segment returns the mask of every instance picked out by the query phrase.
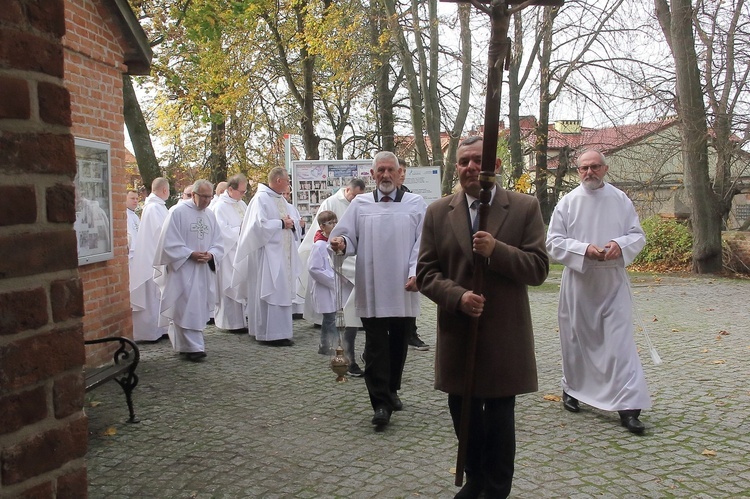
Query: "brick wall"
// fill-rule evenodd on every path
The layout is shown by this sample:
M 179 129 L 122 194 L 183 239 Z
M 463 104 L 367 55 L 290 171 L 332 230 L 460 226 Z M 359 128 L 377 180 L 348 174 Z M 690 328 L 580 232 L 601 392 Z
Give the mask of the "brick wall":
M 726 231 L 722 233 L 722 238 L 728 247 L 728 251 L 725 250 L 725 265 L 732 271 L 745 274 L 750 274 L 750 232 Z
M 84 458 L 87 447 L 87 421 L 82 409 L 83 391 L 81 370 L 85 360 L 82 320 L 83 311 L 82 288 L 78 272 L 76 238 L 71 224 L 75 217 L 71 182 L 76 170 L 73 136 L 70 131 L 70 100 L 63 82 L 63 0 L 5 0 L 0 9 L 0 497 L 86 497 L 86 475 Z
M 111 19 L 111 13 L 101 1 L 81 0 L 65 0 L 66 33 L 64 38 L 65 84 L 70 93 L 72 120 L 72 131 L 75 137 L 105 142 L 110 145 L 113 238 L 114 260 L 84 265 L 79 269 L 83 286 L 85 314 L 83 330 L 86 339 L 110 336 L 132 336 L 132 319 L 129 294 L 125 202 L 128 179 L 125 166 L 124 128 L 122 86 L 122 75 L 127 69 L 124 63 L 122 34 Z M 87 347 L 87 365 L 100 365 L 110 358 L 111 347 L 106 345 Z

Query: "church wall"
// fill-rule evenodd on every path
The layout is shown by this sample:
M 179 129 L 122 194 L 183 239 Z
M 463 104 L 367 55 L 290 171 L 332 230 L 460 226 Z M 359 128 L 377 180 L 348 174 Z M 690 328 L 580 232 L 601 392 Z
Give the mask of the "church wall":
M 107 261 L 83 265 L 79 269 L 83 285 L 85 313 L 83 320 L 85 339 L 112 336 L 132 336 L 132 320 L 129 299 L 125 202 L 128 179 L 125 168 L 124 125 L 122 87 L 122 75 L 127 69 L 124 64 L 123 48 L 125 44 L 104 3 L 88 0 L 65 0 L 66 32 L 64 39 L 65 71 L 65 84 L 71 94 L 72 130 L 74 137 L 104 142 L 110 145 L 113 241 L 114 258 Z M 108 361 L 111 347 L 107 346 L 86 348 L 88 365 L 99 365 Z
M 74 194 L 71 183 L 76 169 L 73 138 L 70 128 L 70 99 L 63 80 L 63 0 L 7 0 L 0 9 L 0 381 L 0 497 L 87 497 L 87 486 L 84 456 L 87 449 L 87 419 L 82 410 L 83 398 L 82 368 L 85 361 L 82 318 L 83 312 L 82 287 L 77 264 L 77 246 L 73 223 L 75 219 Z

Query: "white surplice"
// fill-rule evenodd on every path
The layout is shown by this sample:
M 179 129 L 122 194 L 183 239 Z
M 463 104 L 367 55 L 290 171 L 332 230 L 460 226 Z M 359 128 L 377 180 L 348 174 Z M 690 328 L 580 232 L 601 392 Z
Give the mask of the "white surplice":
M 135 249 L 130 274 L 130 294 L 133 323 L 133 336 L 135 341 L 154 341 L 159 339 L 167 332 L 167 328 L 159 325 L 159 310 L 161 295 L 160 291 L 154 280 L 154 269 L 153 264 L 158 240 L 168 213 L 165 202 L 152 192 L 147 198 L 145 202 L 139 227 L 135 240 Z
M 214 309 L 216 301 L 216 282 L 214 274 L 207 263 L 200 263 L 188 258 L 195 251 L 212 253 L 216 270 L 220 268 L 224 252 L 221 232 L 218 228 L 214 214 L 209 209 L 200 210 L 193 201 L 180 204 L 171 212 L 165 222 L 157 247 L 154 266 L 164 265 L 164 273 L 156 279 L 162 291 L 160 310 L 162 324 L 168 324 L 171 319 L 178 327 L 170 329 L 170 334 L 175 350 L 182 352 L 200 352 L 205 351 L 202 332 Z
M 140 219 L 134 211 L 126 208 L 127 220 L 127 237 L 128 247 L 129 269 L 132 273 L 132 265 L 134 256 L 136 239 L 140 223 Z
M 295 231 L 283 228 L 282 218 L 289 213 L 289 206 L 284 197 L 263 184 L 259 184 L 257 192 L 249 204 L 243 222 L 234 263 L 234 271 L 232 279 L 232 295 L 245 304 L 249 333 L 260 341 L 268 341 L 292 338 L 292 306 L 296 293 L 296 281 L 301 269 L 297 249 L 299 229 L 298 220 L 295 221 Z
M 356 311 L 359 317 L 417 317 L 419 313 L 419 293 L 406 291 L 405 286 L 410 276 L 415 276 L 423 222 L 427 205 L 421 196 L 405 192 L 400 202 L 375 202 L 372 193 L 356 196 L 330 235 L 329 240 L 338 236 L 346 237 L 346 255 L 357 255 L 355 275 L 355 297 Z
M 641 362 L 635 345 L 631 295 L 626 268 L 645 245 L 645 237 L 631 200 L 618 189 L 605 182 L 602 188 L 590 190 L 580 186 L 563 197 L 555 208 L 550 223 L 546 245 L 550 257 L 565 265 L 562 278 L 558 313 L 563 365 L 562 387 L 565 392 L 585 403 L 603 410 L 647 409 L 652 406 Z M 611 240 L 618 243 L 622 251 L 622 257 L 616 260 L 602 262 L 584 258 L 588 244 L 604 247 Z
M 340 221 L 350 204 L 344 194 L 343 188 L 322 202 L 299 248 L 299 254 L 302 262 L 308 262 L 316 233 L 320 228 L 317 219 L 317 214 L 326 210 L 334 212 Z M 354 287 L 355 281 L 356 255 L 345 259 L 342 264 L 343 289 L 352 291 L 343 294 L 342 299 L 343 303 L 345 323 L 347 327 L 361 327 L 362 324 L 356 312 Z M 300 275 L 298 286 L 298 295 L 305 296 L 304 319 L 317 324 L 322 324 L 322 315 L 314 310 L 310 297 L 309 274 L 306 266 Z
M 214 212 L 219 229 L 222 233 L 225 254 L 221 266 L 217 269 L 218 303 L 214 317 L 216 326 L 223 329 L 239 329 L 245 327 L 245 320 L 243 304 L 226 294 L 231 286 L 234 258 L 236 253 L 240 230 L 247 206 L 243 200 L 236 200 L 230 197 L 227 190 L 218 197 L 218 201 L 210 208 Z

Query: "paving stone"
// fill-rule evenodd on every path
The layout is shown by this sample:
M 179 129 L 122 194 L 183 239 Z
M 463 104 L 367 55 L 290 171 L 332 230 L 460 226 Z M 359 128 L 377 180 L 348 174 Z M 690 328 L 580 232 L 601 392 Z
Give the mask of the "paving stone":
M 434 351 L 409 350 L 401 395 L 405 409 L 395 414 L 384 432 L 375 432 L 364 382 L 360 377 L 338 384 L 325 356 L 317 354 L 319 331 L 303 320 L 295 320 L 295 346 L 281 349 L 260 345 L 247 335 L 233 335 L 211 326 L 205 330 L 208 358 L 202 363 L 189 363 L 173 353 L 168 342 L 141 346 L 140 383 L 134 394 L 140 424 L 126 424 L 126 409 L 120 388 L 112 382 L 89 394 L 86 400 L 100 403 L 88 409 L 90 437 L 87 461 L 90 498 L 416 498 L 450 498 L 457 492 L 451 470 L 455 465 L 456 442 L 444 394 L 433 389 Z M 696 498 L 750 497 L 750 394 L 747 359 L 750 352 L 750 281 L 697 276 L 632 276 L 635 305 L 664 363 L 653 365 L 642 332 L 635 333 L 654 405 L 641 416 L 647 427 L 644 436 L 632 435 L 620 426 L 617 414 L 584 406 L 578 415 L 563 410 L 560 403 L 543 399 L 546 394 L 560 395 L 561 365 L 556 313 L 560 273 L 553 273 L 544 287 L 530 289 L 540 390 L 517 398 L 517 444 L 516 477 L 511 497 L 520 498 Z M 426 343 L 435 346 L 435 306 L 423 298 L 418 332 Z M 357 340 L 357 355 L 361 353 L 363 334 Z M 716 452 L 715 456 L 702 455 L 705 449 Z

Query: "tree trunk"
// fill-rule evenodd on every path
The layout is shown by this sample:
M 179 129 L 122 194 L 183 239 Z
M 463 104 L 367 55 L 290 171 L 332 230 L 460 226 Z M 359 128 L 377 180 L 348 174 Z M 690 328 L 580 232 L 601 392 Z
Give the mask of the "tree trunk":
M 547 164 L 549 111 L 551 99 L 550 92 L 550 83 L 551 75 L 549 69 L 549 65 L 552 49 L 552 29 L 553 11 L 551 7 L 545 7 L 543 25 L 540 29 L 542 30 L 542 41 L 539 55 L 540 69 L 540 86 L 539 119 L 536 129 L 535 156 L 536 177 L 535 182 L 536 196 L 539 202 L 545 224 L 549 223 L 553 206 L 551 206 L 548 190 L 548 162 Z
M 722 268 L 721 233 L 721 215 L 718 199 L 711 188 L 708 167 L 708 137 L 705 108 L 693 33 L 691 0 L 673 0 L 670 7 L 666 0 L 655 0 L 657 16 L 675 61 L 677 94 L 677 109 L 681 124 L 682 144 L 682 157 L 686 189 L 691 202 L 691 218 L 693 233 L 693 260 L 694 272 L 701 274 L 719 272 Z
M 212 114 L 210 134 L 209 138 L 210 142 L 210 150 L 208 159 L 209 175 L 209 181 L 215 185 L 219 182 L 226 181 L 228 176 L 226 141 L 226 125 L 224 117 L 219 114 Z
M 136 96 L 130 75 L 123 74 L 124 117 L 129 136 L 132 142 L 140 176 L 148 192 L 150 193 L 152 181 L 162 175 L 153 147 L 148 127 Z
M 442 175 L 441 191 L 442 195 L 450 194 L 454 185 L 454 181 L 456 150 L 462 135 L 468 113 L 471 87 L 471 64 L 472 52 L 470 18 L 471 4 L 460 2 L 458 6 L 458 17 L 460 26 L 461 56 L 462 63 L 460 101 L 455 122 L 450 134 L 449 145 L 446 153 Z
M 381 142 L 377 144 L 380 150 L 395 151 L 395 121 L 393 107 L 394 107 L 395 87 L 392 89 L 389 83 L 391 70 L 390 59 L 392 54 L 380 42 L 380 35 L 387 26 L 382 5 L 378 0 L 370 0 L 371 18 L 371 25 L 370 38 L 373 56 L 373 66 L 375 70 L 375 95 L 378 136 Z
M 521 142 L 520 125 L 520 101 L 521 87 L 519 81 L 519 77 L 523 53 L 523 29 L 520 11 L 513 14 L 514 26 L 514 41 L 511 50 L 511 58 L 508 72 L 509 92 L 509 129 L 508 144 L 510 155 L 509 175 L 508 188 L 513 188 L 524 172 L 523 151 Z

